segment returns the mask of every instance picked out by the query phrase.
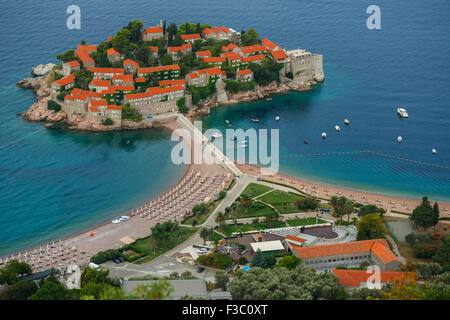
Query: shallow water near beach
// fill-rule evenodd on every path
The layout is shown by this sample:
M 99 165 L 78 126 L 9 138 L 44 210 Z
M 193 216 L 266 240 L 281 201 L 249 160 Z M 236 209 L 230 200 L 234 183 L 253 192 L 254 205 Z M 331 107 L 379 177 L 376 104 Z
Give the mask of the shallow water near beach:
M 246 1 L 245 10 L 241 1 L 212 2 L 208 1 L 136 1 L 125 7 L 122 1 L 78 1 L 82 16 L 81 30 L 67 30 L 66 25 L 66 7 L 73 3 L 65 1 L 21 1 L 1 2 L 0 35 L 3 43 L 0 49 L 0 220 L 0 256 L 80 231 L 106 221 L 150 199 L 171 186 L 183 175 L 186 166 L 176 166 L 170 163 L 170 133 L 163 129 L 134 132 L 92 133 L 73 132 L 61 129 L 44 129 L 43 124 L 29 123 L 14 114 L 25 111 L 35 100 L 33 92 L 15 87 L 15 82 L 29 76 L 30 68 L 42 63 L 57 62 L 55 55 L 72 49 L 82 40 L 98 44 L 133 19 L 141 19 L 147 26 L 157 24 L 161 18 L 179 24 L 189 21 L 228 26 L 238 31 L 253 27 L 263 36 L 288 49 L 301 48 L 324 55 L 325 82 L 306 93 L 293 92 L 286 95 L 274 96 L 272 100 L 214 109 L 210 115 L 203 118 L 205 127 L 225 128 L 225 118 L 237 128 L 280 128 L 280 171 L 329 184 L 412 197 L 427 195 L 432 199 L 450 201 L 450 92 L 448 81 L 450 67 L 448 63 L 450 22 L 448 18 L 450 4 L 447 0 L 425 1 L 383 1 L 379 3 L 382 11 L 382 30 L 367 30 L 365 20 L 370 2 L 317 1 L 311 2 L 295 0 L 267 1 Z M 406 120 L 399 118 L 394 111 L 399 107 L 406 108 L 410 117 Z M 383 154 L 365 153 L 335 154 L 339 152 L 357 152 L 369 150 Z M 395 141 L 398 135 L 404 137 L 401 145 Z M 260 123 L 249 122 L 252 117 L 260 118 Z M 351 120 L 349 127 L 343 124 L 345 117 Z M 340 133 L 333 129 L 337 123 L 342 128 Z M 327 132 L 327 140 L 320 137 L 323 131 Z M 432 155 L 431 148 L 437 148 L 438 154 Z M 386 155 L 422 162 L 401 160 Z

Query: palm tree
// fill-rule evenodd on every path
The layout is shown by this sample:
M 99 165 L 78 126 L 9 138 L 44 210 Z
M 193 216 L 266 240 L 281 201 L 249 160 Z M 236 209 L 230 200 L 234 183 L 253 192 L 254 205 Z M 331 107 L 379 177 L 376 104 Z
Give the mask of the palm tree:
M 206 227 L 202 228 L 200 232 L 200 236 L 203 240 L 204 241 L 204 245 L 206 244 L 206 240 L 210 237 L 211 233 L 211 229 L 205 228 Z
M 221 226 L 222 221 L 224 217 L 224 214 L 221 212 L 220 211 L 217 215 L 216 220 L 217 221 L 219 222 L 219 226 Z

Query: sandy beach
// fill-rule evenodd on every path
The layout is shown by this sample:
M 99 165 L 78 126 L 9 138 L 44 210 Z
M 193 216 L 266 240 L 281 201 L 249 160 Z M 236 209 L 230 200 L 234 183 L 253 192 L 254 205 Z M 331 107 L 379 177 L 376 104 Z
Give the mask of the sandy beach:
M 293 177 L 278 173 L 275 174 L 265 171 L 262 179 L 288 185 L 296 188 L 310 195 L 322 198 L 329 198 L 333 196 L 345 196 L 351 200 L 359 202 L 363 204 L 374 204 L 385 209 L 388 215 L 406 218 L 406 215 L 398 214 L 391 211 L 396 211 L 411 214 L 415 207 L 421 203 L 421 199 L 413 199 L 380 194 L 347 189 L 339 187 L 325 185 L 299 178 Z M 260 168 L 254 165 L 242 164 L 236 164 L 242 172 L 252 176 L 258 176 L 260 173 Z M 446 202 L 438 202 L 441 217 L 450 217 L 450 203 Z

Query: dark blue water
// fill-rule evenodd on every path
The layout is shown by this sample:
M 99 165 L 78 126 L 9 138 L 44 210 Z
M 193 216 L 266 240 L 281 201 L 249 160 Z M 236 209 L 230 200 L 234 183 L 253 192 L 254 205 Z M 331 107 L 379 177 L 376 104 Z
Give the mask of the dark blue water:
M 30 68 L 40 63 L 57 62 L 55 55 L 74 48 L 82 40 L 99 43 L 132 20 L 140 18 L 147 26 L 157 24 L 161 18 L 179 24 L 189 21 L 229 26 L 239 31 L 253 27 L 263 36 L 287 48 L 304 48 L 324 55 L 325 82 L 308 93 L 292 93 L 266 101 L 217 109 L 205 121 L 205 125 L 222 127 L 226 118 L 242 128 L 253 126 L 249 119 L 257 115 L 262 121 L 254 128 L 280 128 L 282 155 L 322 152 L 370 150 L 445 166 L 450 166 L 449 56 L 450 4 L 447 0 L 429 1 L 378 1 L 382 12 L 381 30 L 367 30 L 365 9 L 373 2 L 279 0 L 239 1 L 123 1 L 30 1 L 2 1 L 0 5 L 0 120 L 0 254 L 72 233 L 96 223 L 102 222 L 162 191 L 178 179 L 185 169 L 170 164 L 170 134 L 161 130 L 136 132 L 95 134 L 44 129 L 41 124 L 27 123 L 14 114 L 26 110 L 35 100 L 34 93 L 14 87 L 15 83 L 28 75 Z M 450 200 L 450 175 L 448 169 L 424 165 L 367 154 L 342 156 L 281 158 L 281 171 L 332 184 L 415 197 L 427 194 L 433 199 Z M 81 7 L 81 30 L 67 30 L 66 25 L 66 7 L 75 3 Z M 394 110 L 400 106 L 406 108 L 410 116 L 406 121 L 398 118 Z M 350 127 L 344 127 L 342 120 L 347 117 L 352 121 Z M 323 130 L 329 134 L 325 142 L 319 137 Z M 341 125 L 341 133 L 334 132 L 334 124 Z M 405 142 L 397 144 L 395 140 L 401 134 Z M 437 155 L 430 154 L 433 147 L 439 151 Z M 280 116 L 280 122 L 273 121 L 276 115 Z

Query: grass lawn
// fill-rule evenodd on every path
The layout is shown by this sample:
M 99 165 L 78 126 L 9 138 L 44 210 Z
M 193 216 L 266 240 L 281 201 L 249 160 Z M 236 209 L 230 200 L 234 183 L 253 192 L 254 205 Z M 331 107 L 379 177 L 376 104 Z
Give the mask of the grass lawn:
M 312 217 L 310 218 L 296 219 L 292 219 L 286 220 L 286 221 L 290 227 L 295 226 L 311 225 L 316 224 L 316 218 Z M 325 223 L 327 222 L 321 219 L 318 219 L 318 223 L 321 224 Z
M 210 236 L 208 240 L 213 242 L 217 242 L 221 240 L 222 238 L 223 240 L 223 236 L 220 234 L 214 231 L 211 237 Z
M 270 225 L 266 223 L 250 224 L 238 224 L 235 226 L 234 224 L 226 225 L 223 224 L 220 228 L 221 231 L 228 236 L 230 236 L 234 232 L 244 232 L 256 230 L 260 230 L 274 228 L 279 228 L 286 227 L 285 223 L 281 221 L 278 222 Z
M 168 240 L 163 248 L 159 246 L 155 240 L 150 236 L 145 238 L 136 240 L 131 246 L 132 250 L 143 253 L 144 255 L 141 259 L 134 261 L 134 263 L 141 264 L 152 260 L 161 255 L 174 248 L 186 240 L 195 233 L 199 229 L 195 228 L 179 227 L 176 233 L 172 233 L 171 237 Z
M 303 212 L 306 210 L 300 210 L 295 203 L 287 203 L 286 205 L 282 204 L 278 204 L 273 206 L 282 214 L 286 214 Z
M 257 199 L 259 200 L 270 204 L 275 206 L 275 205 L 287 203 L 293 203 L 295 204 L 297 199 L 301 198 L 302 196 L 293 193 L 281 191 L 279 190 L 273 190 L 273 191 L 266 194 L 259 198 Z
M 250 183 L 244 190 L 241 194 L 246 194 L 250 197 L 253 198 L 258 196 L 271 190 L 273 190 L 273 188 L 267 186 L 254 183 Z
M 244 218 L 259 217 L 263 217 L 274 212 L 272 208 L 271 208 L 265 204 L 258 202 L 254 201 L 253 203 L 248 205 L 248 207 L 244 206 L 240 202 L 236 202 L 237 206 L 236 211 L 237 216 L 236 217 L 237 219 Z M 225 216 L 225 220 L 229 220 L 233 218 L 233 213 L 231 210 L 229 214 Z

